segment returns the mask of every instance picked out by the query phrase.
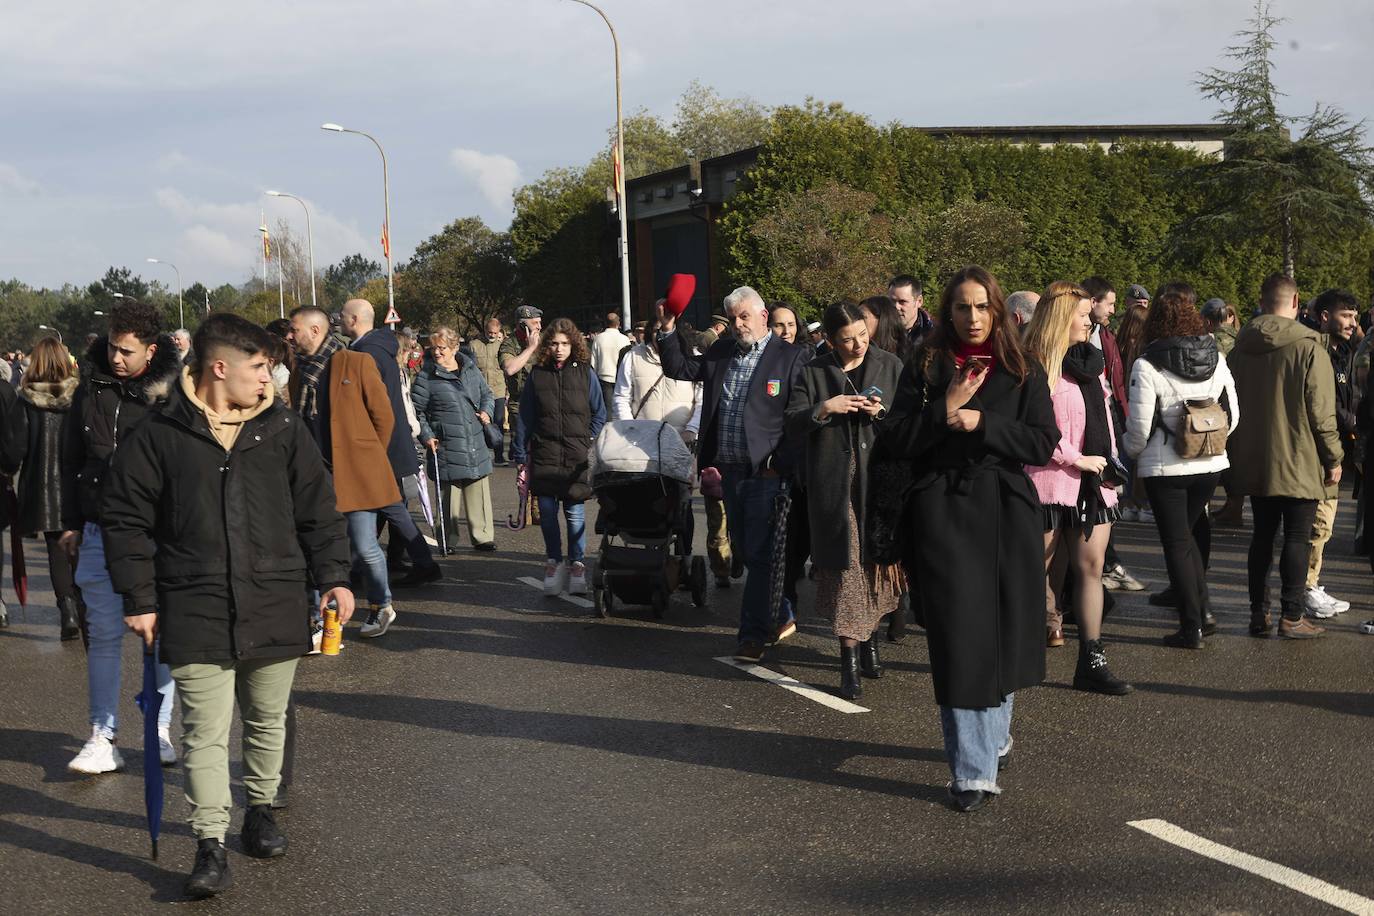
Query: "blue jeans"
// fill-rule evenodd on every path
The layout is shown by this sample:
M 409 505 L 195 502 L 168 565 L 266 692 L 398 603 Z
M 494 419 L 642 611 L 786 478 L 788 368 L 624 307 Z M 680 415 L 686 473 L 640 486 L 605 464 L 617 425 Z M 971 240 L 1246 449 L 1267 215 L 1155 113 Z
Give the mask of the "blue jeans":
M 499 464 L 505 460 L 504 453 L 504 433 L 503 428 L 506 416 L 507 397 L 496 397 L 494 401 L 494 407 L 491 417 L 492 423 L 502 434 L 502 441 L 494 451 L 494 461 Z
M 380 510 L 360 510 L 345 513 L 349 537 L 353 568 L 363 573 L 369 605 L 381 607 L 392 603 L 385 555 L 377 540 L 377 521 Z
M 940 717 L 946 755 L 952 776 L 951 791 L 981 790 L 997 794 L 1001 791 L 997 783 L 999 757 L 1010 751 L 1012 742 L 1010 732 L 1014 695 L 1008 695 L 1000 706 L 981 709 L 968 709 L 940 706 Z
M 97 525 L 87 523 L 84 528 L 75 579 L 87 607 L 87 623 L 89 639 L 88 662 L 88 681 L 91 723 L 112 739 L 117 732 L 123 638 L 131 633 L 124 621 L 124 607 L 122 597 L 114 592 L 106 566 L 102 532 Z M 168 666 L 160 663 L 156 666 L 158 689 L 162 696 L 159 718 L 159 726 L 170 726 L 175 689 Z
M 540 518 L 540 525 L 546 547 L 546 558 L 561 562 L 564 558 L 557 510 L 559 501 L 556 497 L 537 496 Z M 572 562 L 581 562 L 585 554 L 585 518 L 584 503 L 563 501 L 563 511 L 566 521 L 568 545 L 568 559 Z
M 751 475 L 745 466 L 721 466 L 722 486 L 732 553 L 742 557 L 747 572 L 740 612 L 739 642 L 769 643 L 777 630 L 769 608 L 770 575 L 774 538 L 772 519 L 774 503 L 781 484 L 781 477 Z

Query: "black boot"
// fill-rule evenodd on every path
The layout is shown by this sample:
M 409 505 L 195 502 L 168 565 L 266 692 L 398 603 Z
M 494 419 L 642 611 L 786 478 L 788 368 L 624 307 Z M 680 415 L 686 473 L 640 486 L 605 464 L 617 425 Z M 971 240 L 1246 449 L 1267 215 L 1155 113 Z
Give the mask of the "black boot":
M 1164 636 L 1162 641 L 1166 647 L 1188 649 L 1202 649 L 1204 645 L 1203 639 L 1204 631 L 1200 629 L 1182 628 L 1178 631 Z
M 1102 640 L 1080 640 L 1078 661 L 1072 685 L 1076 689 L 1117 696 L 1129 694 L 1133 689 L 1131 685 L 1114 677 L 1107 665 L 1107 661 Z
M 842 645 L 840 651 L 840 667 L 841 675 L 840 694 L 844 699 L 853 701 L 862 697 L 862 687 L 859 675 L 859 647 L 846 647 Z
M 278 827 L 270 805 L 253 805 L 248 808 L 240 836 L 245 854 L 258 858 L 270 858 L 284 855 L 287 848 L 287 839 Z
M 227 861 L 227 853 L 220 840 L 209 838 L 199 840 L 194 866 L 184 888 L 185 893 L 190 897 L 200 899 L 212 896 L 228 889 L 233 883 Z
M 888 616 L 888 623 L 887 640 L 896 643 L 900 643 L 905 639 L 907 618 L 910 613 L 910 600 L 909 593 L 903 593 L 896 608 Z
M 81 634 L 77 601 L 74 597 L 61 598 L 58 602 L 60 614 L 60 639 L 65 642 L 78 638 Z
M 882 668 L 880 663 L 877 644 L 871 635 L 869 639 L 859 644 L 859 660 L 863 676 L 875 679 L 882 677 Z

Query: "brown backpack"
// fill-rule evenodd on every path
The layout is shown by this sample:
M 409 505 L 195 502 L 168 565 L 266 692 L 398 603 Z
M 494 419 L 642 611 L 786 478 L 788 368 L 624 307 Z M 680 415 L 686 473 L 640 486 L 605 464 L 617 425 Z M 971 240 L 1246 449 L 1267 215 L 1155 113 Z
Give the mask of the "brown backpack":
M 1227 411 L 1215 398 L 1183 399 L 1172 382 L 1161 370 L 1161 375 L 1182 403 L 1183 413 L 1175 430 L 1166 430 L 1166 435 L 1171 431 L 1176 438 L 1174 448 L 1180 458 L 1187 460 L 1225 455 L 1230 423 Z

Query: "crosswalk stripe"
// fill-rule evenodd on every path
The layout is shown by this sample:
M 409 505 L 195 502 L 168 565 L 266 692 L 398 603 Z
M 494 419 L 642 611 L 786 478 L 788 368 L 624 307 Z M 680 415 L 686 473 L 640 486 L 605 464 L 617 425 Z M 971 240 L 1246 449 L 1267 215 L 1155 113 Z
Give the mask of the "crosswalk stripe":
M 738 661 L 731 657 L 726 656 L 713 659 L 756 677 L 769 682 L 835 710 L 848 714 L 865 713 L 871 710 L 840 698 L 820 689 L 758 665 Z
M 557 597 L 576 606 L 589 609 L 594 607 L 594 603 L 588 599 L 564 593 L 560 593 Z M 543 581 L 532 577 L 520 577 L 516 580 L 539 590 L 542 592 L 543 588 Z

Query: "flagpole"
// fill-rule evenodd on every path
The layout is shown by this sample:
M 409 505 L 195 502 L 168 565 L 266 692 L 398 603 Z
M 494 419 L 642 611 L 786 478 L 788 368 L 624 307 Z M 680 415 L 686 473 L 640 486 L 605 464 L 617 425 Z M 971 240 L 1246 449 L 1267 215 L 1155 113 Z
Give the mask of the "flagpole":
M 284 307 L 284 294 L 283 271 L 284 258 L 282 256 L 280 251 L 277 257 L 278 270 L 279 300 L 279 318 L 285 318 Z
M 259 230 L 263 237 L 262 254 L 262 273 L 263 291 L 267 291 L 268 285 L 267 256 L 267 244 L 268 230 L 265 221 L 265 211 L 260 210 L 260 225 Z

